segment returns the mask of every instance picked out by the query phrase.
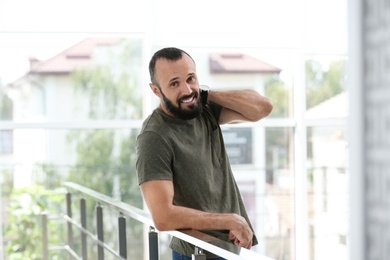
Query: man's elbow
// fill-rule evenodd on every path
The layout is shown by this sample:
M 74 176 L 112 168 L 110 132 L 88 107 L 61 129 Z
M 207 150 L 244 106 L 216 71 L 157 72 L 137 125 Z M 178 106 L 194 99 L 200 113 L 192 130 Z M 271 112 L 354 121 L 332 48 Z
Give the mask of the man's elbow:
M 273 108 L 273 106 L 270 100 L 266 98 L 263 98 L 259 103 L 257 107 L 258 107 L 258 110 L 255 117 L 253 119 L 254 122 L 258 121 L 266 117 L 272 112 Z
M 273 109 L 273 105 L 269 99 L 267 99 L 264 103 L 263 108 L 264 106 L 264 117 L 266 117 L 271 113 Z
M 167 218 L 163 217 L 153 217 L 153 221 L 156 229 L 160 231 L 164 231 L 175 230 L 174 225 L 172 225 L 172 219 Z

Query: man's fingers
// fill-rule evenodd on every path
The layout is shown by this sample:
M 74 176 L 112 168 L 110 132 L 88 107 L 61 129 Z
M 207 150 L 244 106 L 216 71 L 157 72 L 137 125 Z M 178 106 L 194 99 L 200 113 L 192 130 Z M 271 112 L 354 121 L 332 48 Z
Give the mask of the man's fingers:
M 252 241 L 250 241 L 247 243 L 242 243 L 238 240 L 236 239 L 235 243 L 236 242 L 237 242 L 236 245 L 247 249 L 250 249 L 252 245 Z
M 241 243 L 237 238 L 234 240 L 234 244 L 237 246 L 239 246 L 245 248 L 249 250 L 252 246 L 252 241 L 250 241 L 247 243 Z
M 249 245 L 248 244 L 245 248 L 249 250 L 250 250 L 252 246 L 252 242 L 250 242 Z

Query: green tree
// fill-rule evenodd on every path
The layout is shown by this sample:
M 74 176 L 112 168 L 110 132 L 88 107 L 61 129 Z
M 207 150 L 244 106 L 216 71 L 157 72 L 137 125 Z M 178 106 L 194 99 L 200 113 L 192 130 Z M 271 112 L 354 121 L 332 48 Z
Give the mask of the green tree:
M 324 70 L 320 63 L 314 60 L 308 60 L 305 65 L 306 75 L 306 97 L 307 109 L 311 108 L 328 99 L 340 93 L 346 89 L 346 62 L 343 60 L 338 60 L 331 62 L 327 70 Z

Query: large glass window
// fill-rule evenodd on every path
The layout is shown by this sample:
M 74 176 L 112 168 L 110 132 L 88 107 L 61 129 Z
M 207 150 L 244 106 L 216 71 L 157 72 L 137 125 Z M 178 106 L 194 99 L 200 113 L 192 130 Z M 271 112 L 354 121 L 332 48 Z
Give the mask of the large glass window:
M 19 252 L 14 244 L 22 241 L 13 235 L 19 220 L 13 212 L 26 212 L 19 207 L 26 206 L 31 212 L 47 202 L 47 191 L 56 191 L 63 181 L 74 181 L 142 208 L 142 199 L 135 173 L 135 138 L 141 127 L 142 121 L 156 107 L 158 100 L 149 89 L 148 61 L 155 50 L 167 46 L 178 46 L 189 52 L 196 61 L 200 81 L 213 89 L 254 88 L 272 101 L 274 108 L 268 118 L 256 123 L 223 126 L 222 129 L 233 171 L 260 244 L 252 250 L 276 259 L 300 260 L 347 259 L 347 225 L 348 215 L 346 182 L 349 176 L 346 162 L 347 146 L 345 133 L 348 93 L 346 87 L 345 12 L 346 1 L 292 1 L 284 0 L 273 2 L 249 1 L 242 8 L 242 19 L 237 19 L 237 6 L 225 2 L 200 0 L 192 6 L 196 16 L 188 20 L 188 12 L 180 12 L 167 17 L 164 6 L 186 7 L 179 1 L 132 1 L 120 0 L 113 5 L 110 1 L 63 4 L 63 13 L 49 1 L 41 0 L 37 2 L 4 0 L 0 2 L 0 169 L 2 223 L 1 250 L 6 256 Z M 242 57 L 271 70 L 213 72 L 209 65 L 214 54 L 232 58 Z M 138 248 L 143 245 L 140 225 L 131 223 L 134 239 L 130 243 Z M 162 235 L 161 259 L 169 259 L 168 238 Z M 143 252 L 129 248 L 129 257 L 138 259 Z M 26 243 L 30 254 L 39 254 L 39 247 Z M 91 4 L 101 13 L 90 14 Z M 39 242 L 40 232 L 35 230 L 34 237 Z M 46 6 L 45 12 L 41 7 L 33 12 L 36 6 Z M 177 27 L 182 23 L 186 25 L 185 29 Z M 24 194 L 44 194 L 29 197 Z M 21 203 L 9 203 L 20 199 Z

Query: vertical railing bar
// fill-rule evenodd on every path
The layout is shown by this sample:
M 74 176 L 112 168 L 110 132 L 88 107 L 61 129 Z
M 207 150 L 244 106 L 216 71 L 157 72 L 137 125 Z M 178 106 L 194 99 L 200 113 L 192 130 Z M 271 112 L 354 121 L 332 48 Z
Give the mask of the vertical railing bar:
M 81 224 L 82 228 L 87 229 L 87 225 L 86 210 L 86 202 L 85 198 L 81 198 L 80 201 L 80 212 Z M 87 250 L 87 234 L 84 233 L 86 232 L 81 232 L 81 242 L 82 258 L 83 260 L 87 260 L 88 259 Z
M 154 227 L 150 227 L 149 230 L 149 260 L 157 260 L 159 259 L 158 242 L 158 233 L 156 232 Z
M 74 250 L 73 235 L 73 233 L 72 224 L 68 222 L 67 225 L 67 226 L 68 246 L 73 250 Z M 71 219 L 72 219 L 72 197 L 70 192 L 69 191 L 66 195 L 67 212 L 67 216 Z
M 119 243 L 119 253 L 122 258 L 127 259 L 127 247 L 126 228 L 126 219 L 121 213 L 118 219 L 118 225 Z
M 43 260 L 48 260 L 48 241 L 47 224 L 47 213 L 43 213 L 41 214 L 42 226 L 42 236 L 43 254 Z
M 104 243 L 103 223 L 103 207 L 98 202 L 96 209 L 96 220 L 97 236 L 98 240 Z M 98 243 L 98 260 L 104 260 L 104 248 L 100 245 Z

